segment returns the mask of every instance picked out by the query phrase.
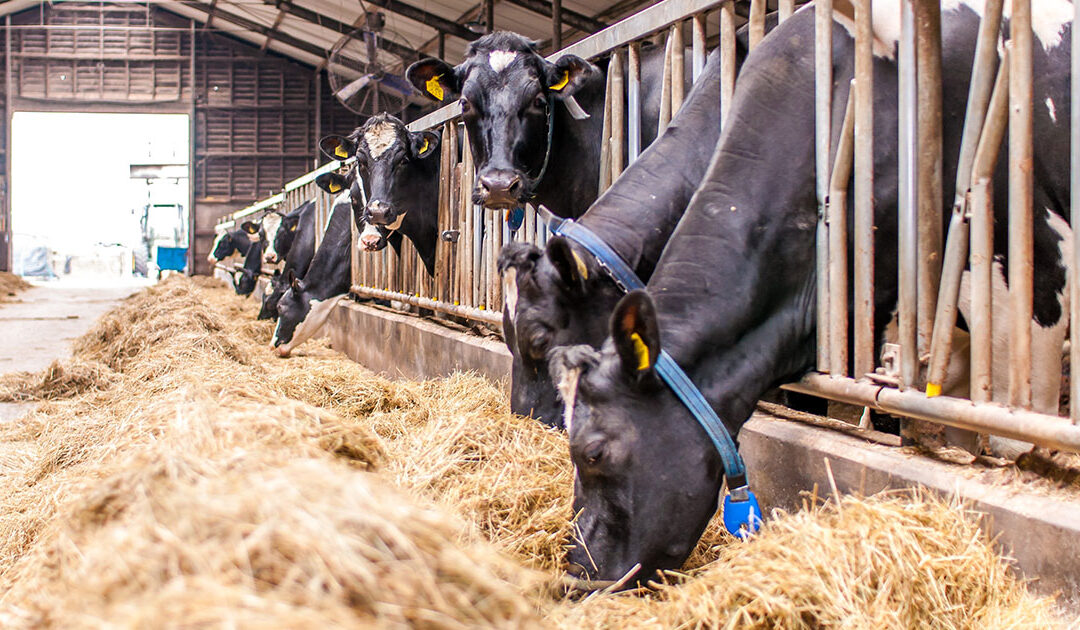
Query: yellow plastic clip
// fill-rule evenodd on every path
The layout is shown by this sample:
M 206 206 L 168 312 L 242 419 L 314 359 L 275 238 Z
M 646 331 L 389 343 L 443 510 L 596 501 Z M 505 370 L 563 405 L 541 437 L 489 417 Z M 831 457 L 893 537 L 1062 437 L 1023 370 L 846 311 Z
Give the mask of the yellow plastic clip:
M 440 101 L 443 101 L 444 92 L 439 80 L 443 75 L 439 74 L 432 77 L 425 82 L 425 87 L 429 93 Z
M 635 332 L 630 335 L 638 361 L 637 371 L 641 371 L 649 369 L 651 366 L 650 355 L 649 350 L 639 334 Z
M 939 384 L 931 383 L 927 383 L 926 388 L 926 398 L 933 398 L 942 395 L 942 386 Z
M 549 87 L 550 90 L 556 91 L 560 91 L 568 85 L 569 79 L 569 71 L 564 71 L 563 78 L 555 84 Z
M 345 159 L 349 157 L 348 153 L 340 143 L 335 146 L 334 152 L 336 156 Z

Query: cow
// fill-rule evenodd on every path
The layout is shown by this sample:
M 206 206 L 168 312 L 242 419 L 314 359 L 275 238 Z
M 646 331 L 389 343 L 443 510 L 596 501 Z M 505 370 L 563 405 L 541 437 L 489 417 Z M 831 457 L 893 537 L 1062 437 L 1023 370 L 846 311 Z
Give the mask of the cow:
M 736 435 L 763 393 L 776 384 L 797 378 L 814 366 L 816 327 L 814 136 L 814 7 L 802 8 L 770 34 L 745 61 L 731 107 L 727 131 L 721 137 L 706 174 L 656 266 L 646 290 L 630 292 L 615 306 L 601 350 L 580 344 L 552 350 L 549 367 L 566 402 L 565 418 L 575 470 L 574 501 L 579 544 L 568 553 L 573 573 L 631 584 L 683 563 L 715 511 L 722 480 L 720 458 L 704 430 L 656 374 L 656 359 L 663 349 L 687 372 L 732 435 Z M 1034 356 L 1059 356 L 1068 309 L 1068 277 L 1064 263 L 1071 255 L 1067 218 L 1069 123 L 1048 104 L 1034 127 L 1040 151 L 1034 170 L 1036 181 Z M 874 117 L 876 246 L 875 329 L 880 335 L 897 305 L 897 70 L 895 62 L 899 0 L 875 1 Z M 962 0 L 943 8 L 944 201 L 951 202 L 979 10 Z M 1040 18 L 1035 48 L 1036 103 L 1068 103 L 1071 5 L 1059 0 L 1040 0 L 1032 12 Z M 839 14 L 834 21 L 834 143 L 853 71 L 852 21 Z M 1007 264 L 1004 238 L 998 229 L 996 282 L 1004 282 L 1000 267 Z M 995 194 L 998 226 L 1005 224 L 1004 194 Z M 1007 182 L 1007 159 L 998 163 L 995 187 Z
M 340 182 L 338 173 L 324 173 L 317 178 L 316 183 L 325 190 L 342 193 L 335 199 L 323 238 L 303 279 L 290 272 L 284 278 L 288 286 L 278 303 L 278 320 L 270 346 L 281 357 L 288 357 L 295 348 L 318 333 L 322 329 L 334 306 L 348 291 L 351 278 L 350 218 L 351 204 L 348 182 Z M 369 252 L 386 247 L 386 237 L 381 235 L 381 242 L 371 243 Z M 376 234 L 380 234 L 377 227 L 371 229 Z
M 246 297 L 254 292 L 262 269 L 263 251 L 266 246 L 266 242 L 257 223 L 247 221 L 242 226 L 243 232 L 259 234 L 258 240 L 252 241 L 244 258 L 243 266 L 232 271 L 234 289 L 237 294 Z
M 249 227 L 257 224 L 245 222 L 243 227 L 237 229 L 220 232 L 216 237 L 207 258 L 208 263 L 212 266 L 236 256 L 245 257 L 253 241 L 250 237 L 258 234 L 258 228 L 253 232 L 248 231 Z
M 455 67 L 432 57 L 415 62 L 406 70 L 407 78 L 421 93 L 437 103 L 448 104 L 459 99 L 477 174 L 472 201 L 493 209 L 512 209 L 528 203 L 543 204 L 558 216 L 578 217 L 597 199 L 606 71 L 575 55 L 565 54 L 553 63 L 540 56 L 536 42 L 511 32 L 493 32 L 471 43 L 464 61 Z M 664 49 L 645 46 L 641 54 L 642 147 L 652 141 L 657 133 Z
M 333 135 L 323 138 L 320 145 L 325 154 L 335 159 L 356 158 L 351 193 L 354 220 L 358 226 L 364 223 L 398 232 L 412 242 L 429 275 L 434 275 L 435 252 L 438 236 L 438 212 L 440 161 L 438 149 L 441 137 L 432 131 L 410 132 L 398 118 L 384 113 L 371 118 L 347 137 Z M 367 195 L 365 204 L 359 186 L 364 186 Z
M 270 289 L 264 295 L 258 319 L 277 319 L 277 304 L 287 288 L 284 277 L 290 270 L 296 278 L 304 278 L 314 253 L 315 245 L 315 205 L 313 201 L 303 204 L 295 210 L 282 218 L 273 246 L 280 256 L 285 257 L 282 269 L 275 272 L 270 281 Z
M 311 214 L 314 210 L 315 200 L 308 200 L 286 215 L 276 211 L 265 214 L 260 225 L 265 234 L 267 245 L 264 255 L 264 261 L 268 264 L 276 264 L 286 259 L 299 228 L 300 223 L 305 212 Z
M 515 413 L 532 416 L 548 425 L 562 426 L 562 404 L 547 368 L 547 352 L 552 348 L 565 345 L 588 344 L 598 348 L 607 334 L 607 319 L 622 294 L 591 254 L 561 236 L 550 238 L 544 250 L 527 243 L 512 243 L 504 247 L 497 262 L 504 289 L 503 332 L 512 356 L 511 408 Z M 643 279 L 647 279 L 691 197 L 703 177 L 720 131 L 720 74 L 719 51 L 714 51 L 685 103 L 660 137 L 630 166 L 578 221 L 610 245 Z M 743 58 L 745 49 L 740 41 L 738 58 Z

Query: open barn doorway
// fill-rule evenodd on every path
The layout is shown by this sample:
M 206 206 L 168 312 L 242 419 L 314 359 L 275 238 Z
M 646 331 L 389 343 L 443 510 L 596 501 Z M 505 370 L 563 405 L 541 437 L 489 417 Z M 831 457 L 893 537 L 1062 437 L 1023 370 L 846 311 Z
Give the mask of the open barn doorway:
M 139 277 L 155 279 L 165 270 L 186 271 L 190 233 L 189 116 L 182 114 L 15 112 L 12 121 L 11 197 L 14 271 L 27 277 L 81 283 L 124 283 Z

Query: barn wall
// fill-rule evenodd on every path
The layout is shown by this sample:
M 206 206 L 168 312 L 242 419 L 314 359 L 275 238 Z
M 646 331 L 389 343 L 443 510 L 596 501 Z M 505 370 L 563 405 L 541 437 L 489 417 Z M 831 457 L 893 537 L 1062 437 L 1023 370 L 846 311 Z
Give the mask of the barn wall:
M 65 2 L 38 6 L 10 17 L 11 47 L 0 37 L 0 51 L 6 71 L 0 78 L 0 96 L 7 110 L 2 122 L 4 158 L 0 178 L 0 233 L 0 268 L 10 269 L 10 206 L 7 193 L 10 139 L 7 128 L 13 111 L 57 111 L 175 113 L 190 114 L 193 122 L 193 259 L 198 273 L 207 273 L 205 258 L 213 238 L 213 226 L 219 217 L 279 191 L 284 184 L 318 165 L 317 139 L 326 133 L 348 131 L 359 120 L 333 100 L 324 76 L 309 67 L 248 44 L 158 8 L 145 5 Z

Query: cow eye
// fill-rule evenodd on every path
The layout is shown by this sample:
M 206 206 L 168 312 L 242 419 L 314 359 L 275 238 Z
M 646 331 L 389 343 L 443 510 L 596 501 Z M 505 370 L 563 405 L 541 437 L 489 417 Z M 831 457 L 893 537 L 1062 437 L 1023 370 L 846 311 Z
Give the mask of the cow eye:
M 465 97 L 461 97 L 459 101 L 463 114 L 472 111 L 472 106 L 469 100 Z
M 546 99 L 543 94 L 538 94 L 533 100 L 533 107 L 537 109 L 541 109 L 545 108 L 547 103 Z
M 604 439 L 594 439 L 588 443 L 582 451 L 582 455 L 586 463 L 592 466 L 596 466 L 602 461 L 606 445 Z

